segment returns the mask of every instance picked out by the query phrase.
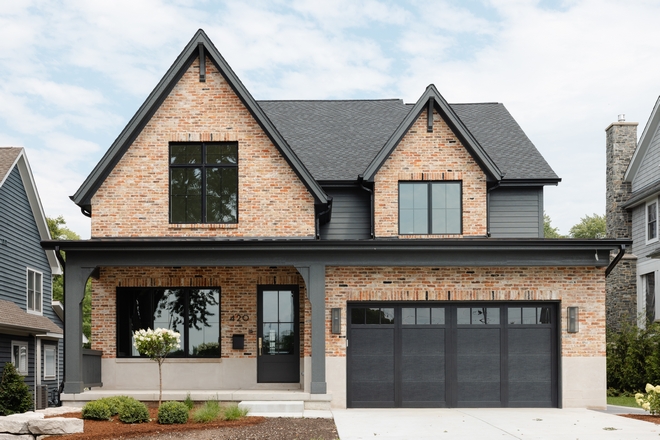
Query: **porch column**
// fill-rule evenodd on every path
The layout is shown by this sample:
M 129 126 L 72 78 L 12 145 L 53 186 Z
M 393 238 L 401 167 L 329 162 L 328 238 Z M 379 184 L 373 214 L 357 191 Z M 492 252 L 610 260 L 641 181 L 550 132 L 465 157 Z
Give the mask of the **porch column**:
M 311 394 L 325 394 L 327 391 L 325 364 L 325 334 L 326 330 L 325 321 L 325 265 L 319 264 L 315 264 L 308 267 L 297 267 L 297 269 L 304 279 L 307 287 L 307 295 L 310 301 L 312 312 L 311 335 L 312 356 L 311 357 Z
M 87 280 L 93 271 L 95 267 L 83 267 L 76 259 L 72 252 L 68 251 L 64 277 L 64 377 L 64 386 L 63 393 L 79 394 L 84 391 L 82 348 L 82 304 Z

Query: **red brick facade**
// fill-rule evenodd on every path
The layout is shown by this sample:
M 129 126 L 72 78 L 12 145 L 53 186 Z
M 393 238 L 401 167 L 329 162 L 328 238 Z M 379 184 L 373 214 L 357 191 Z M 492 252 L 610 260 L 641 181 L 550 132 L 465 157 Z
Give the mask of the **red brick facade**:
M 427 235 L 421 236 L 401 235 L 406 238 L 455 238 L 463 236 L 486 236 L 487 230 L 486 176 L 450 128 L 438 113 L 434 112 L 434 128 L 432 133 L 427 132 L 427 113 L 425 109 L 375 176 L 375 233 L 377 237 L 399 236 L 398 223 L 398 181 L 462 181 L 462 191 L 463 235 Z
M 95 194 L 92 200 L 93 211 L 91 237 L 217 236 L 246 237 L 264 236 L 277 237 L 285 236 L 313 237 L 315 233 L 314 203 L 312 196 L 208 57 L 206 63 L 206 82 L 199 82 L 199 60 L 195 61 L 185 73 Z M 174 141 L 237 141 L 239 146 L 239 171 L 238 224 L 218 225 L 169 225 L 169 143 Z

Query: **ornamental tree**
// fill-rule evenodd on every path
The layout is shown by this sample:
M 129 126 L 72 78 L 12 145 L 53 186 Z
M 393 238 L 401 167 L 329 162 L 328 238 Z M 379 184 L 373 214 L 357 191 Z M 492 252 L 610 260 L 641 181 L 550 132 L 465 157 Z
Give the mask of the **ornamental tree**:
M 158 405 L 160 406 L 162 399 L 162 364 L 169 353 L 174 350 L 180 348 L 180 333 L 167 329 L 160 328 L 155 330 L 149 329 L 146 330 L 142 329 L 134 332 L 134 346 L 140 354 L 148 357 L 158 363 L 159 375 L 159 400 Z

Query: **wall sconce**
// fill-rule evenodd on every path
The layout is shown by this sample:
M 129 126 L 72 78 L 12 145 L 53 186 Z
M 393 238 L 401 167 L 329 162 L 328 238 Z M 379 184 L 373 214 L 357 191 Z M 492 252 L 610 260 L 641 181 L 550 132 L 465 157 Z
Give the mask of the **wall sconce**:
M 340 334 L 341 332 L 341 309 L 339 308 L 332 308 L 331 311 L 331 330 L 332 334 Z
M 579 330 L 579 307 L 567 307 L 568 319 L 568 324 L 567 333 L 577 333 Z

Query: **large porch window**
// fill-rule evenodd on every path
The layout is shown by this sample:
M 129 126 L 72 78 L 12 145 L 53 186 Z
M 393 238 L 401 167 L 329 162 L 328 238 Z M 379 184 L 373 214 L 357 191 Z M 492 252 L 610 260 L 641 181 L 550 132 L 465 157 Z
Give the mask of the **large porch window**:
M 151 328 L 166 328 L 181 333 L 181 349 L 171 353 L 168 357 L 195 357 L 199 358 L 220 357 L 220 288 L 117 288 L 117 357 L 140 357 L 133 345 L 133 333 L 137 330 Z

